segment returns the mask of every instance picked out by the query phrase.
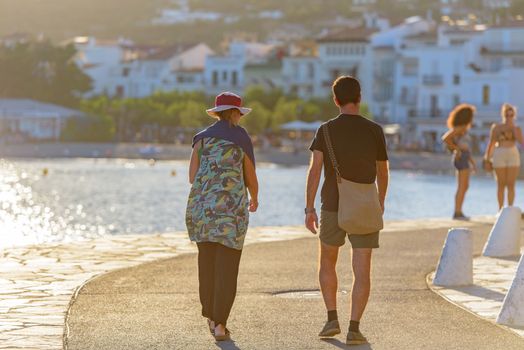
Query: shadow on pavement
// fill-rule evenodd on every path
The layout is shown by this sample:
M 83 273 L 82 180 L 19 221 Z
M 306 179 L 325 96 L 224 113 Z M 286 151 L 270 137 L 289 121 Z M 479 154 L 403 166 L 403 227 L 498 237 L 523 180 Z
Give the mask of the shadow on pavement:
M 471 286 L 457 287 L 449 287 L 449 289 L 455 290 L 467 294 L 478 297 L 489 299 L 495 301 L 502 302 L 505 296 L 504 294 L 484 287 L 476 285 Z
M 229 341 L 215 342 L 216 346 L 222 350 L 240 350 L 240 348 L 236 346 L 236 345 L 233 340 Z
M 371 344 L 367 344 L 355 346 L 349 346 L 337 339 L 332 338 L 330 339 L 321 339 L 321 340 L 334 346 L 341 349 L 347 349 L 351 348 L 353 350 L 372 350 Z

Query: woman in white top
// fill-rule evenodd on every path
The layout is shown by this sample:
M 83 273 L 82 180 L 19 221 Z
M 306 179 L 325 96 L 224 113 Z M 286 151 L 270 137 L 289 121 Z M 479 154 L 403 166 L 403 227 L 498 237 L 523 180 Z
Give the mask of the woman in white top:
M 492 125 L 490 133 L 490 139 L 484 157 L 484 168 L 488 171 L 495 170 L 497 185 L 497 196 L 499 209 L 503 208 L 506 189 L 507 189 L 507 202 L 509 206 L 513 205 L 515 197 L 515 187 L 516 181 L 520 168 L 520 155 L 517 146 L 517 142 L 523 145 L 523 136 L 521 128 L 515 124 L 516 114 L 516 107 L 506 103 L 501 108 L 502 123 Z

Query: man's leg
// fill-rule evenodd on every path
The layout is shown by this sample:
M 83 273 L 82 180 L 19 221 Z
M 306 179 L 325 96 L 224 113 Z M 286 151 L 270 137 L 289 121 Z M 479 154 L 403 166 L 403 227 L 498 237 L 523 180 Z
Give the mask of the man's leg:
M 338 280 L 336 270 L 336 265 L 338 257 L 339 247 L 326 244 L 327 243 L 320 242 L 320 252 L 319 275 L 319 280 L 322 293 L 326 308 L 328 312 L 337 310 L 337 300 Z
M 371 276 L 371 264 L 372 248 L 354 248 L 352 251 L 353 284 L 351 296 L 351 321 L 360 322 L 368 301 L 370 293 L 371 281 L 370 274 Z
M 320 221 L 320 232 L 319 236 L 320 240 L 319 248 L 320 250 L 319 273 L 319 280 L 321 289 L 327 312 L 327 321 L 323 329 L 319 334 L 320 337 L 329 337 L 340 333 L 340 326 L 338 321 L 337 308 L 337 301 L 338 281 L 336 271 L 336 265 L 338 257 L 339 247 L 344 245 L 346 237 L 346 233 L 338 226 L 338 214 L 335 212 L 322 211 Z

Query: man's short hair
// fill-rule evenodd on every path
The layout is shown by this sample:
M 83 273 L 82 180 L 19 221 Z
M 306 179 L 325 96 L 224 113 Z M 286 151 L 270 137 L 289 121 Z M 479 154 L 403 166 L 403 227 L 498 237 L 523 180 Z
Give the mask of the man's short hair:
M 341 107 L 350 103 L 356 104 L 360 102 L 361 98 L 361 87 L 359 81 L 355 78 L 351 76 L 341 76 L 335 80 L 332 87 L 333 94 Z

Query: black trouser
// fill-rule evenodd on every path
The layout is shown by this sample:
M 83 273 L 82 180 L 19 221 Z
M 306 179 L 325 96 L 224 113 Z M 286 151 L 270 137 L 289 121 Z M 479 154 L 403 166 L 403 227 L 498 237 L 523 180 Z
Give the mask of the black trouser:
M 237 280 L 240 260 L 242 251 L 230 248 L 218 243 L 208 242 L 197 243 L 198 249 L 199 291 L 202 308 L 202 315 L 212 320 L 217 324 L 226 325 L 236 294 L 237 288 Z

